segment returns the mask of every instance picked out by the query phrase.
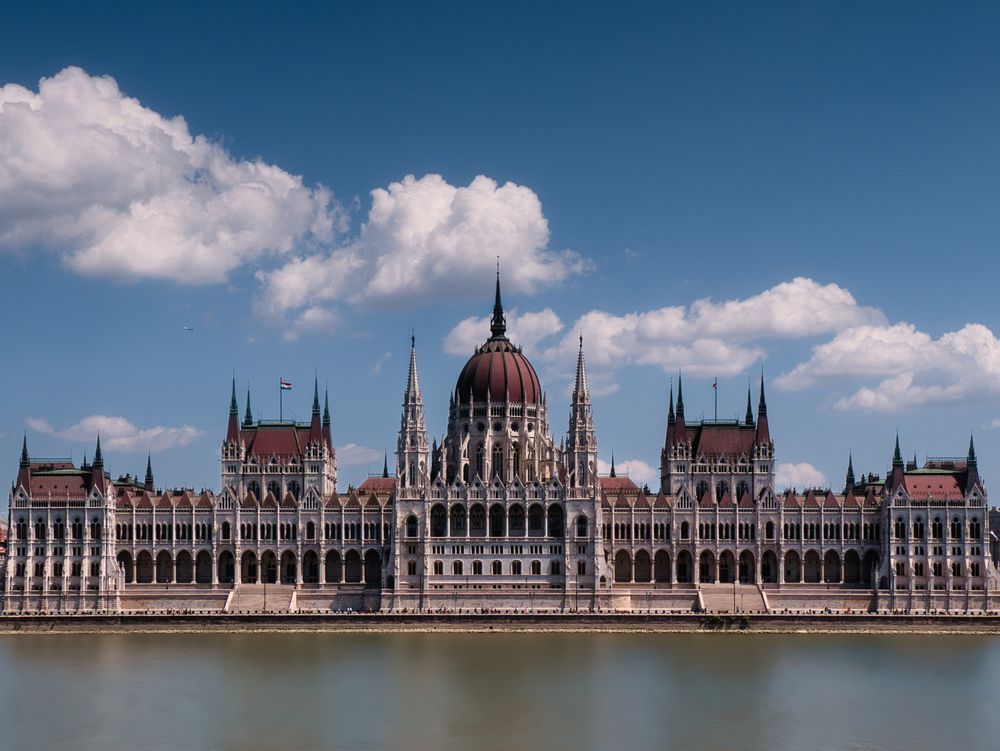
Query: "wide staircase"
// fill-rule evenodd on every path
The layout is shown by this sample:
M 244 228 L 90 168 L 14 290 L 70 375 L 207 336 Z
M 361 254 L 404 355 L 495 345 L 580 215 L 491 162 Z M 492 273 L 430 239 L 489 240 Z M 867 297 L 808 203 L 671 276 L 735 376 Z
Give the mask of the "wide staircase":
M 757 585 L 749 584 L 699 584 L 698 588 L 701 594 L 702 604 L 706 612 L 713 613 L 756 613 L 767 612 L 768 608 L 763 595 Z
M 287 613 L 295 611 L 295 587 L 291 585 L 267 584 L 238 584 L 230 597 L 226 608 L 226 612 L 258 612 Z

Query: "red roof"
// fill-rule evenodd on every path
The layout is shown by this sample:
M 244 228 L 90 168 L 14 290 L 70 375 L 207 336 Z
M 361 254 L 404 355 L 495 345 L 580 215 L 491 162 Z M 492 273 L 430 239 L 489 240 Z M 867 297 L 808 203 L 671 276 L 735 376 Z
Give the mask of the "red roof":
M 912 498 L 917 499 L 929 497 L 939 499 L 958 500 L 964 497 L 956 476 L 952 474 L 940 473 L 920 473 L 916 474 L 905 474 L 904 479 L 904 484 L 907 494 Z
M 378 476 L 376 477 L 370 477 L 360 484 L 358 488 L 359 492 L 367 493 L 372 492 L 382 495 L 387 495 L 392 493 L 395 487 L 395 478 Z
M 247 455 L 254 456 L 266 461 L 272 456 L 282 458 L 301 457 L 309 437 L 309 426 L 305 426 L 288 423 L 271 425 L 264 423 L 252 428 L 244 428 L 242 432 L 247 448 Z
M 599 477 L 599 484 L 602 492 L 607 493 L 612 495 L 623 492 L 627 494 L 638 494 L 640 489 L 629 477 Z
M 472 401 L 481 402 L 491 400 L 495 402 L 508 401 L 538 404 L 543 399 L 539 381 L 534 369 L 525 356 L 504 335 L 490 339 L 469 359 L 460 374 L 456 384 L 455 397 L 458 403 L 468 403 L 471 394 Z
M 693 456 L 697 458 L 703 455 L 710 460 L 724 455 L 734 461 L 742 455 L 748 457 L 752 456 L 756 433 L 754 426 L 734 423 L 713 423 L 709 422 L 686 426 L 686 438 L 691 443 Z

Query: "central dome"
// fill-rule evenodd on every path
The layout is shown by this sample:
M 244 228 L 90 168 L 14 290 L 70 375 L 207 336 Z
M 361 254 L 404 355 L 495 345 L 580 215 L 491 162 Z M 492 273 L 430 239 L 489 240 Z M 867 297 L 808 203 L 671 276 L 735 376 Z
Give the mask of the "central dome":
M 504 336 L 498 337 L 494 336 L 485 343 L 468 361 L 461 372 L 456 385 L 455 396 L 457 402 L 466 403 L 470 400 L 477 402 L 485 401 L 539 404 L 542 397 L 539 380 L 534 369 L 526 357 Z
M 470 399 L 475 402 L 502 402 L 538 404 L 542 402 L 542 391 L 535 370 L 519 348 L 514 346 L 506 336 L 506 322 L 501 303 L 499 271 L 497 277 L 495 303 L 491 323 L 491 336 L 466 363 L 459 376 L 455 391 L 455 400 L 459 403 L 467 403 Z

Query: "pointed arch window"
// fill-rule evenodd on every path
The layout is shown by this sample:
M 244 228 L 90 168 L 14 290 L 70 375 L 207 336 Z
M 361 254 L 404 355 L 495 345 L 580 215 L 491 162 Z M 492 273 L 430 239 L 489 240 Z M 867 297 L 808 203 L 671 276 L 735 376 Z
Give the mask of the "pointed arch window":
M 492 455 L 492 476 L 496 478 L 504 479 L 503 467 L 504 457 L 503 447 L 500 445 L 493 446 Z

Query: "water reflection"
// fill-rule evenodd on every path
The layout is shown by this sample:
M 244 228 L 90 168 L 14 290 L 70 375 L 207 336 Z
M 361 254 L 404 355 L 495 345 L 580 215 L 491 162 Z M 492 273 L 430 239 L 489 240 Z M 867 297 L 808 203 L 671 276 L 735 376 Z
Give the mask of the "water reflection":
M 990 699 L 1000 688 L 1000 638 L 984 637 L 801 635 L 505 634 L 208 634 L 200 635 L 126 635 L 26 636 L 0 638 L 0 721 L 9 747 L 60 749 L 376 749 L 435 750 L 668 748 L 675 749 L 881 749 L 994 748 L 1000 725 Z

